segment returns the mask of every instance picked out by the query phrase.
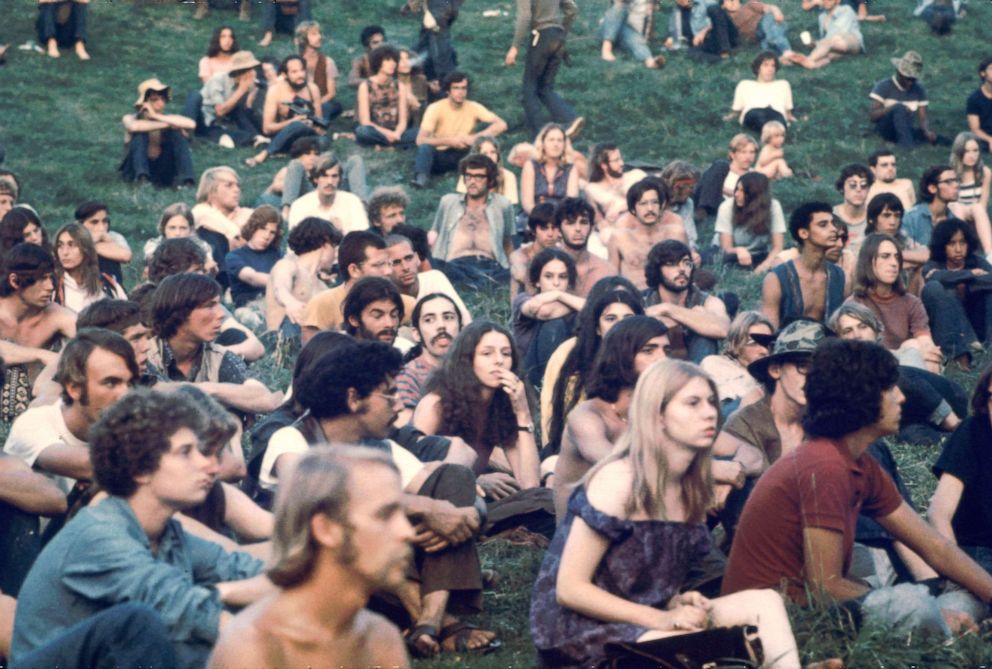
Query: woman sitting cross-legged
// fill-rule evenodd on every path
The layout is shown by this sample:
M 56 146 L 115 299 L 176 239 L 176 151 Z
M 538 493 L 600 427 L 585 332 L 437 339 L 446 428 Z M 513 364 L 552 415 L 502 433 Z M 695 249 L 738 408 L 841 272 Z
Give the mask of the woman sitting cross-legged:
M 725 200 L 718 209 L 716 218 L 714 243 L 719 246 L 724 262 L 736 263 L 739 267 L 751 269 L 757 274 L 762 274 L 770 268 L 774 259 L 783 249 L 786 224 L 781 205 L 771 194 L 769 178 L 759 172 L 749 172 L 740 177 L 734 190 L 733 198 Z
M 667 359 L 654 364 L 640 376 L 631 399 L 627 429 L 612 454 L 589 471 L 569 499 L 567 513 L 557 531 L 535 582 L 530 618 L 532 635 L 544 667 L 592 667 L 604 659 L 608 642 L 637 642 L 722 626 L 757 624 L 768 668 L 800 668 L 799 655 L 781 596 L 772 590 L 746 591 L 711 600 L 696 592 L 680 592 L 690 567 L 709 552 L 710 540 L 704 521 L 712 499 L 711 450 L 719 421 L 718 395 L 712 380 L 694 364 Z

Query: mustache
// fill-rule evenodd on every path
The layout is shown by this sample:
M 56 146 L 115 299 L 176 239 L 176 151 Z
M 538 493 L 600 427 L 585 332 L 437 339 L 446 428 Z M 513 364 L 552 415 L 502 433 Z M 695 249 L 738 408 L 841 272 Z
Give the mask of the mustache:
M 376 337 L 380 338 L 387 335 L 394 338 L 397 336 L 397 330 L 393 328 L 387 328 L 376 333 Z
M 442 339 L 447 339 L 449 342 L 452 341 L 452 336 L 445 332 L 439 332 L 435 337 L 431 339 L 431 344 L 435 344 Z

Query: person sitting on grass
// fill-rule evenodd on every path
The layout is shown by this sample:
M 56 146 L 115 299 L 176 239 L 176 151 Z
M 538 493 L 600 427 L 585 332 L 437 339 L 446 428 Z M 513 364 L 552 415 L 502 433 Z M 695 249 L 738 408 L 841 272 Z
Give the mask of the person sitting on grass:
M 607 245 L 610 237 L 615 231 L 615 224 L 627 211 L 626 194 L 632 186 L 648 176 L 643 170 L 635 169 L 626 170 L 622 153 L 615 143 L 603 142 L 593 146 L 588 163 L 592 166 L 588 181 L 583 190 L 583 197 L 595 208 L 597 233 L 594 238 L 600 247 Z
M 477 320 L 463 329 L 450 347 L 440 366 L 428 380 L 424 394 L 414 413 L 412 425 L 425 434 L 453 436 L 462 438 L 478 454 L 473 468 L 479 484 L 488 499 L 499 500 L 515 492 L 540 486 L 538 454 L 525 382 L 520 377 L 520 355 L 509 331 L 491 321 Z
M 87 229 L 95 246 L 101 272 L 112 276 L 117 283 L 123 285 L 124 281 L 122 269 L 122 264 L 130 263 L 132 256 L 130 246 L 126 238 L 118 232 L 110 230 L 111 221 L 107 205 L 101 202 L 87 201 L 79 205 L 74 214 L 75 221 Z
M 506 197 L 515 206 L 520 203 L 517 178 L 515 174 L 504 166 L 501 153 L 501 148 L 498 138 L 486 135 L 481 135 L 475 138 L 468 154 L 480 154 L 489 158 L 498 166 L 498 172 L 496 192 Z M 466 187 L 463 176 L 459 175 L 455 190 L 459 193 L 466 193 Z
M 219 274 L 226 282 L 226 277 L 223 273 L 225 256 L 230 249 L 237 248 L 245 243 L 241 235 L 241 228 L 247 221 L 253 210 L 240 205 L 241 181 L 235 170 L 227 166 L 218 166 L 206 170 L 202 173 L 196 193 L 196 203 L 192 209 L 192 213 L 197 236 L 207 242 L 212 250 L 211 254 L 218 268 Z
M 343 238 L 340 232 L 326 220 L 309 216 L 299 223 L 287 236 L 288 252 L 272 266 L 265 289 L 265 308 L 267 331 L 277 331 L 289 339 L 300 340 L 302 320 L 307 303 L 325 287 L 321 278 L 331 271 Z
M 59 47 L 66 48 L 73 46 L 78 58 L 83 61 L 91 60 L 86 47 L 88 39 L 87 24 L 89 0 L 38 0 L 38 15 L 36 23 L 38 43 L 45 45 L 49 57 L 60 58 Z
M 777 121 L 768 121 L 763 127 L 761 134 L 762 146 L 757 158 L 756 169 L 771 180 L 777 180 L 793 176 L 793 171 L 789 166 L 785 158 L 785 153 L 783 149 L 786 139 L 786 126 Z
M 96 249 L 87 229 L 77 223 L 70 223 L 62 227 L 55 235 L 56 260 L 54 301 L 77 313 L 93 302 L 104 299 L 127 299 L 126 294 L 113 277 L 100 271 Z
M 992 340 L 992 265 L 980 254 L 977 239 L 967 223 L 954 218 L 949 218 L 935 226 L 930 244 L 930 260 L 922 267 L 922 277 L 926 281 L 921 297 L 934 330 L 933 339 L 949 360 L 955 360 L 960 368 L 970 369 L 972 356 L 983 353 Z
M 930 322 L 925 307 L 919 298 L 907 292 L 902 274 L 903 266 L 902 253 L 895 238 L 885 234 L 875 233 L 866 239 L 860 250 L 856 267 L 853 293 L 847 300 L 869 307 L 878 317 L 884 325 L 881 343 L 888 349 L 894 352 L 904 364 L 912 362 L 918 365 L 922 364 L 930 371 L 939 373 L 943 358 L 942 350 L 932 340 Z
M 368 448 L 316 447 L 302 457 L 290 475 L 277 502 L 272 564 L 266 575 L 279 588 L 278 594 L 238 613 L 225 628 L 214 647 L 208 666 L 217 669 L 250 664 L 260 660 L 292 666 L 315 666 L 324 663 L 398 667 L 409 665 L 400 631 L 387 619 L 363 608 L 378 590 L 395 591 L 405 585 L 406 572 L 413 559 L 414 530 L 403 512 L 403 494 L 398 467 L 387 457 Z M 326 600 L 337 602 L 329 608 Z M 304 638 L 296 630 L 306 630 Z
M 842 3 L 848 6 L 856 12 L 860 22 L 885 22 L 887 18 L 883 15 L 871 15 L 867 12 L 870 0 L 841 0 Z M 807 11 L 820 7 L 822 7 L 822 0 L 802 0 L 802 8 Z
M 263 108 L 262 135 L 270 139 L 259 153 L 252 157 L 245 159 L 244 164 L 249 167 L 257 166 L 273 155 L 287 152 L 293 142 L 300 137 L 325 134 L 320 124 L 325 120 L 320 103 L 321 97 L 317 85 L 309 80 L 304 59 L 296 54 L 284 58 L 278 70 L 282 77 L 268 87 Z
M 937 444 L 949 433 L 956 429 L 968 412 L 968 397 L 961 385 L 945 376 L 928 371 L 919 367 L 900 364 L 898 384 L 906 399 L 902 409 L 899 432 L 895 436 L 896 441 L 912 444 Z M 833 313 L 827 325 L 840 338 L 879 343 L 885 327 L 872 310 L 858 303 L 846 303 Z
M 875 125 L 875 130 L 884 140 L 896 143 L 901 148 L 911 148 L 924 142 L 934 144 L 938 142 L 938 135 L 929 128 L 928 108 L 929 102 L 926 90 L 918 81 L 922 73 L 924 59 L 917 51 L 908 51 L 900 58 L 892 58 L 891 62 L 897 71 L 893 76 L 876 82 L 869 94 L 870 101 L 869 118 Z M 914 127 L 914 114 L 916 122 Z
M 550 123 L 541 128 L 534 142 L 536 157 L 524 164 L 521 174 L 520 184 L 521 206 L 524 214 L 529 215 L 536 205 L 545 202 L 557 203 L 566 197 L 577 197 L 579 193 L 579 176 L 573 165 L 568 159 L 569 141 L 562 126 L 556 123 Z
M 191 208 L 184 203 L 179 202 L 168 206 L 163 211 L 157 227 L 160 236 L 148 240 L 143 247 L 143 251 L 147 274 L 147 266 L 158 247 L 165 239 L 188 238 L 199 246 L 203 251 L 206 257 L 204 269 L 208 274 L 216 274 L 217 266 L 213 259 L 210 245 L 197 235 L 194 230 L 194 219 Z
M 200 91 L 203 126 L 202 134 L 225 149 L 250 145 L 259 140 L 261 130 L 253 109 L 258 91 L 256 68 L 261 64 L 250 51 L 241 50 L 232 55 L 229 71 L 215 74 L 208 79 Z
M 399 291 L 404 295 L 418 301 L 427 294 L 440 293 L 448 295 L 457 305 L 461 319 L 466 325 L 472 321 L 471 315 L 463 300 L 444 273 L 434 269 L 422 270 L 424 261 L 417 249 L 417 245 L 411 238 L 395 232 L 386 237 L 387 250 L 392 266 L 391 278 Z M 420 228 L 403 225 L 398 230 L 409 227 L 411 232 Z
M 653 56 L 648 41 L 653 23 L 654 3 L 643 0 L 620 0 L 609 4 L 601 23 L 599 34 L 602 42 L 601 51 L 601 59 L 610 62 L 615 61 L 614 46 L 617 45 L 628 50 L 635 59 L 643 64 L 649 69 L 657 69 L 665 66 L 666 60 L 665 55 Z
M 343 166 L 335 155 L 329 153 L 319 156 L 309 174 L 314 190 L 296 199 L 289 209 L 288 224 L 290 230 L 306 217 L 317 217 L 330 221 L 343 235 L 353 231 L 368 230 L 369 224 L 365 208 L 359 196 L 341 189 Z
M 675 0 L 675 4 L 669 20 L 669 32 L 664 44 L 667 49 L 679 49 L 688 47 L 691 54 L 702 54 L 705 59 L 726 59 L 730 57 L 730 52 L 738 47 L 740 39 L 738 31 L 727 13 L 720 5 L 703 0 Z
M 924 280 L 920 272 L 921 267 L 930 260 L 930 251 L 928 247 L 919 243 L 907 235 L 901 226 L 904 212 L 903 205 L 899 197 L 892 193 L 882 193 L 870 199 L 867 208 L 867 226 L 865 230 L 866 235 L 877 233 L 889 234 L 897 240 L 903 253 L 904 266 L 907 276 L 907 288 L 914 294 L 919 294 L 922 289 Z
M 961 132 L 955 139 L 951 149 L 950 162 L 960 180 L 958 202 L 957 207 L 962 208 L 966 220 L 977 221 L 982 220 L 982 213 L 988 218 L 990 187 L 992 183 L 992 170 L 983 163 L 979 139 L 973 132 Z
M 694 203 L 694 216 L 697 223 L 701 223 L 709 217 L 714 216 L 720 204 L 727 199 L 732 199 L 737 182 L 744 174 L 752 170 L 759 148 L 757 142 L 747 133 L 739 133 L 730 138 L 728 160 L 721 159 L 713 162 L 699 178 L 692 196 Z
M 585 299 L 574 294 L 576 272 L 574 262 L 568 254 L 557 248 L 548 248 L 537 254 L 532 261 L 528 270 L 530 281 L 534 288 L 534 293 L 519 293 L 512 304 L 514 335 L 517 345 L 523 353 L 523 368 L 528 381 L 536 386 L 541 383 L 548 360 L 560 344 L 571 336 L 576 314 L 585 306 Z
M 780 8 L 775 5 L 757 0 L 722 0 L 721 5 L 740 34 L 742 41 L 753 44 L 758 44 L 759 48 L 781 58 L 784 64 L 795 62 L 803 56 L 792 50 L 787 34 L 788 26 L 785 21 L 785 17 Z
M 530 633 L 545 666 L 594 666 L 606 657 L 605 645 L 610 642 L 633 643 L 720 626 L 757 624 L 769 668 L 798 669 L 801 665 L 782 597 L 772 590 L 750 591 L 712 600 L 695 591 L 680 592 L 691 565 L 709 552 L 710 538 L 704 522 L 711 497 L 710 451 L 719 419 L 717 392 L 711 380 L 693 364 L 668 360 L 656 363 L 641 374 L 631 398 L 627 430 L 614 451 L 586 474 L 570 497 L 565 516 L 544 559 L 534 585 L 530 616 Z
M 396 76 L 396 68 L 400 57 L 397 49 L 390 45 L 382 45 L 369 54 L 369 62 L 372 74 L 358 86 L 356 117 L 359 125 L 355 128 L 355 139 L 361 145 L 375 146 L 377 150 L 382 147 L 410 148 L 415 146 L 419 129 L 409 124 L 409 112 L 406 96 L 402 95 Z
M 26 243 L 37 245 L 50 252 L 51 246 L 45 227 L 35 211 L 28 205 L 18 205 L 11 208 L 0 220 L 0 260 L 17 244 Z
M 777 121 L 784 125 L 795 121 L 791 84 L 786 79 L 775 79 L 780 66 L 779 57 L 772 51 L 762 51 L 752 62 L 751 68 L 756 76 L 755 80 L 741 80 L 736 87 L 730 113 L 724 118 L 728 120 L 738 116 L 740 125 L 755 133 L 763 135 L 764 125 L 770 121 Z M 757 3 L 752 0 L 749 5 Z
M 736 315 L 729 327 L 723 350 L 720 354 L 707 356 L 699 365 L 714 380 L 720 396 L 721 414 L 726 417 L 739 407 L 754 401 L 761 385 L 748 371 L 748 367 L 752 362 L 767 357 L 774 330 L 770 321 L 758 311 L 742 311 Z
M 719 246 L 724 263 L 731 263 L 746 269 L 752 269 L 755 274 L 763 274 L 771 267 L 774 259 L 783 248 L 786 228 L 784 216 L 780 203 L 771 196 L 769 178 L 759 172 L 749 172 L 738 180 L 733 199 L 723 201 L 717 212 L 714 243 Z
M 819 345 L 810 360 L 805 385 L 806 409 L 802 420 L 806 439 L 772 465 L 758 481 L 743 510 L 722 585 L 724 594 L 785 584 L 788 597 L 799 603 L 807 603 L 807 592 L 813 599 L 840 603 L 854 612 L 856 620 L 945 639 L 957 632 L 976 629 L 974 618 L 984 612 L 984 603 L 992 600 L 992 576 L 923 520 L 901 496 L 892 479 L 866 451 L 875 440 L 897 432 L 904 397 L 897 385 L 899 373 L 896 357 L 877 344 L 859 341 L 829 340 Z M 893 538 L 905 544 L 938 573 L 963 588 L 934 597 L 926 586 L 910 583 L 873 589 L 849 574 L 857 515 L 861 513 L 875 519 Z
M 196 122 L 180 114 L 164 114 L 165 107 L 170 99 L 170 87 L 155 79 L 148 79 L 138 85 L 138 97 L 134 104 L 135 112 L 122 117 L 125 133 L 126 156 L 119 168 L 125 180 L 136 182 L 140 185 L 151 183 L 163 187 L 170 187 L 176 182 L 182 187 L 193 187 L 195 182 L 189 138 L 196 128 Z
M 867 194 L 874 180 L 872 173 L 867 166 L 860 164 L 849 164 L 842 169 L 835 185 L 835 189 L 842 194 L 843 202 L 833 207 L 833 213 L 847 225 L 852 250 L 856 253 L 865 237 L 865 231 L 867 224 Z
M 992 56 L 986 56 L 980 61 L 977 70 L 982 84 L 967 97 L 966 113 L 969 130 L 977 136 L 981 143 L 982 153 L 992 151 Z
M 554 210 L 554 225 L 559 235 L 562 249 L 571 256 L 576 266 L 577 276 L 575 293 L 583 297 L 587 296 L 597 282 L 603 278 L 617 275 L 617 271 L 603 258 L 590 252 L 589 245 L 593 235 L 595 211 L 587 201 L 577 198 L 565 198 Z
M 807 69 L 817 69 L 825 67 L 847 54 L 864 52 L 864 44 L 857 14 L 850 6 L 838 0 L 820 0 L 821 12 L 818 19 L 820 39 L 816 41 L 814 47 L 808 55 L 793 60 Z
M 234 30 L 231 26 L 222 25 L 215 28 L 210 40 L 206 53 L 198 62 L 198 76 L 204 85 L 213 75 L 220 73 L 226 73 L 230 71 L 233 54 L 240 50 Z
M 574 487 L 592 467 L 609 455 L 617 441 L 626 429 L 630 397 L 639 376 L 656 361 L 665 359 L 668 345 L 667 328 L 657 319 L 639 315 L 627 318 L 617 323 L 604 338 L 591 367 L 584 401 L 578 403 L 567 415 L 561 439 L 561 448 L 555 464 L 553 484 L 556 518 L 560 521 L 564 519 L 568 502 Z
M 511 304 L 521 292 L 534 292 L 529 276 L 529 269 L 534 258 L 545 249 L 556 247 L 560 238 L 559 230 L 554 226 L 555 205 L 549 202 L 545 202 L 535 206 L 528 217 L 527 225 L 532 241 L 522 245 L 510 255 L 511 275 L 510 294 Z
M 350 87 L 357 89 L 361 82 L 369 77 L 372 73 L 369 61 L 369 53 L 385 43 L 386 39 L 385 29 L 378 25 L 367 25 L 360 31 L 360 42 L 364 50 L 352 60 L 347 82 Z
M 987 483 L 992 469 L 987 448 L 992 441 L 992 420 L 990 414 L 992 391 L 992 367 L 985 370 L 977 380 L 971 403 L 972 416 L 966 418 L 945 443 L 942 451 L 933 468 L 933 473 L 938 479 L 936 490 L 931 498 L 927 518 L 941 536 L 958 546 L 986 571 L 992 573 L 992 539 L 989 535 L 992 519 L 987 502 Z
M 339 116 L 343 110 L 341 103 L 335 99 L 336 93 L 336 85 L 335 80 L 339 74 L 334 60 L 319 51 L 322 45 L 321 27 L 318 22 L 310 20 L 300 21 L 296 27 L 294 35 L 294 41 L 300 55 L 304 61 L 308 77 L 317 87 L 320 94 L 319 105 L 323 119 L 328 122 Z
M 17 202 L 20 190 L 20 186 L 16 176 L 12 173 L 0 173 L 0 220 L 17 204 Z
M 233 303 L 236 308 L 244 307 L 263 297 L 272 269 L 282 256 L 280 245 L 282 235 L 281 224 L 281 217 L 277 209 L 267 204 L 254 210 L 242 229 L 241 237 L 246 241 L 244 245 L 229 252 L 225 257 L 225 264 Z
M 905 210 L 912 208 L 916 202 L 915 186 L 909 178 L 898 178 L 897 157 L 891 148 L 881 148 L 872 153 L 868 159 L 868 164 L 874 178 L 868 193 L 869 201 L 877 195 L 883 193 L 890 193 L 899 197 Z

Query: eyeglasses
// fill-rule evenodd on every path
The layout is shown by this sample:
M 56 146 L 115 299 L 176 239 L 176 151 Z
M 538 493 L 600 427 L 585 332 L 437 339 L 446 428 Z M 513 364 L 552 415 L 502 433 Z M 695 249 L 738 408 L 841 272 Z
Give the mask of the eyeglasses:
M 395 389 L 392 393 L 386 393 L 379 391 L 374 391 L 373 394 L 377 395 L 385 400 L 391 404 L 397 402 L 400 398 L 398 393 Z
M 466 173 L 463 175 L 463 179 L 467 182 L 471 180 L 486 181 L 488 180 L 488 174 Z
M 866 190 L 870 187 L 867 181 L 849 181 L 845 183 L 845 187 L 852 189 L 859 190 Z
M 943 184 L 958 184 L 962 181 L 957 177 L 951 177 L 953 178 L 941 179 L 936 183 Z

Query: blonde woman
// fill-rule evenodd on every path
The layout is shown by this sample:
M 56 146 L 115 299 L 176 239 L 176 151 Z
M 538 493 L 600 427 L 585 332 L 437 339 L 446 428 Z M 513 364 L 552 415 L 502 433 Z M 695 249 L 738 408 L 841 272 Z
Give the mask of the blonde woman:
M 547 201 L 558 202 L 567 197 L 577 197 L 579 193 L 579 174 L 570 158 L 571 147 L 563 127 L 555 123 L 549 123 L 542 128 L 535 139 L 535 157 L 524 163 L 521 175 L 521 206 L 525 214 L 529 215 L 535 205 Z
M 631 399 L 627 432 L 621 437 L 613 454 L 589 471 L 570 498 L 566 517 L 559 527 L 535 583 L 531 614 L 531 634 L 546 666 L 592 667 L 605 657 L 605 643 L 617 641 L 633 642 L 697 631 L 713 626 L 758 624 L 767 667 L 797 669 L 801 665 L 782 597 L 772 590 L 746 591 L 711 600 L 696 592 L 679 593 L 691 564 L 710 550 L 710 538 L 704 522 L 712 497 L 711 447 L 717 432 L 719 415 L 717 390 L 712 380 L 694 364 L 667 359 L 654 364 L 640 376 Z

